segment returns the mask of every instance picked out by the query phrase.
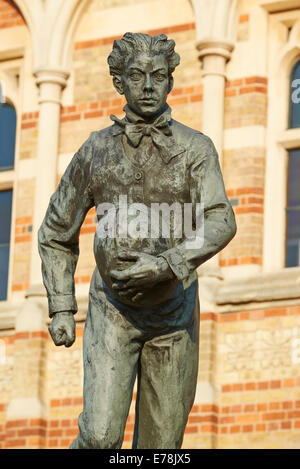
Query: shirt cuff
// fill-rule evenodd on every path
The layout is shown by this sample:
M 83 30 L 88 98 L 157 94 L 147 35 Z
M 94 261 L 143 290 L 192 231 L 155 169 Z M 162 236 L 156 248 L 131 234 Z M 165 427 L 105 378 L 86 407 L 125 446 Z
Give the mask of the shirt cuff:
M 76 313 L 78 309 L 76 299 L 74 295 L 69 294 L 65 295 L 52 295 L 48 296 L 49 310 L 49 315 L 51 319 L 56 313 L 61 312 L 65 312 L 69 311 L 74 313 L 75 314 Z
M 179 249 L 177 248 L 173 248 L 158 255 L 157 257 L 163 257 L 168 263 L 171 269 L 179 281 L 180 281 L 188 277 L 190 273 L 185 259 L 183 255 Z

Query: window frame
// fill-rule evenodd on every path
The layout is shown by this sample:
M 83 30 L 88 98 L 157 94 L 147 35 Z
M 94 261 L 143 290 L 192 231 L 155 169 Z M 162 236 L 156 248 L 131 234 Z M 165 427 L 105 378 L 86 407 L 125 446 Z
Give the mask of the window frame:
M 0 85 L 2 89 L 2 100 L 13 106 L 16 112 L 16 131 L 15 144 L 14 167 L 15 168 L 6 170 L 4 169 L 0 171 L 0 191 L 12 190 L 11 228 L 10 237 L 10 245 L 8 269 L 7 292 L 6 300 L 0 300 L 0 309 L 11 303 L 13 294 L 12 289 L 13 262 L 14 260 L 14 246 L 16 210 L 16 202 L 17 174 L 21 124 L 19 100 L 18 99 L 19 86 L 14 80 L 10 79 L 9 72 L 11 66 L 15 70 L 17 65 L 18 71 L 21 71 L 20 61 L 9 61 L 2 64 L 3 68 L 0 68 Z
M 291 76 L 294 66 L 300 59 L 300 48 L 298 37 L 300 30 L 299 10 L 296 12 L 288 12 L 278 15 L 269 15 L 270 29 L 273 33 L 273 37 L 269 35 L 269 54 L 270 60 L 268 66 L 269 89 L 268 118 L 268 123 L 266 139 L 266 147 L 267 151 L 266 160 L 265 193 L 264 241 L 263 271 L 267 273 L 287 269 L 300 269 L 300 267 L 286 267 L 286 211 L 287 203 L 289 150 L 300 148 L 300 128 L 288 128 L 289 124 L 291 88 Z M 282 37 L 283 28 L 286 28 L 286 44 L 274 39 L 276 28 L 278 33 L 277 37 Z

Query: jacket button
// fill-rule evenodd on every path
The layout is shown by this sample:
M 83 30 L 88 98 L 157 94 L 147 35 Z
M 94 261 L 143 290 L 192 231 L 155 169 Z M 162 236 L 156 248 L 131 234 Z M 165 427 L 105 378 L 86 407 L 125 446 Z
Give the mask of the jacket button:
M 136 171 L 135 178 L 136 180 L 140 180 L 142 178 L 143 174 L 142 172 L 138 171 L 137 173 Z

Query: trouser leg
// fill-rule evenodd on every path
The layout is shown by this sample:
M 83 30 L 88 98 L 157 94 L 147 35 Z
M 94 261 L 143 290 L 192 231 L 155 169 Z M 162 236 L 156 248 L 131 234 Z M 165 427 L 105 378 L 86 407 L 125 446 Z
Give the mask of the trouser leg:
M 167 335 L 154 338 L 145 343 L 141 353 L 136 426 L 134 447 L 146 449 L 179 449 L 182 443 L 184 432 L 188 417 L 194 401 L 197 382 L 199 346 L 199 305 L 196 301 L 195 322 L 190 329 L 181 330 Z
M 121 447 L 123 440 L 124 430 L 132 397 L 138 359 L 141 348 L 138 338 L 139 332 L 130 324 L 121 315 L 110 303 L 102 302 L 96 296 L 90 295 L 89 310 L 85 327 L 83 342 L 84 366 L 84 407 L 82 413 L 79 417 L 79 435 L 71 445 L 72 449 L 90 448 L 101 449 L 112 449 Z

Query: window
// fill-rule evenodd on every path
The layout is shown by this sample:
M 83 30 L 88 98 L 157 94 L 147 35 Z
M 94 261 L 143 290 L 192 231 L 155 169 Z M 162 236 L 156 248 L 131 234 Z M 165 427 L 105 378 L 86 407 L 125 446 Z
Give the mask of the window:
M 13 169 L 14 165 L 15 146 L 16 132 L 16 114 L 15 110 L 13 106 L 9 104 L 0 102 L 0 171 Z
M 0 218 L 1 222 L 0 237 L 0 300 L 7 300 L 8 273 L 9 260 L 10 242 L 11 220 L 12 200 L 12 190 L 0 191 Z
M 289 128 L 300 128 L 300 107 L 299 103 L 300 99 L 299 100 L 300 78 L 300 62 L 299 60 L 293 68 L 291 75 L 291 97 L 290 101 L 289 124 Z
M 0 301 L 7 300 L 8 282 L 9 261 L 11 228 L 12 206 L 12 200 L 13 192 L 12 188 L 9 186 L 0 191 L 0 277 Z M 11 104 L 4 102 L 0 85 L 0 174 L 5 177 L 5 172 L 14 169 L 16 130 L 16 112 L 14 108 Z
M 289 150 L 288 171 L 287 197 L 286 220 L 286 267 L 296 267 L 300 265 L 300 182 L 300 149 L 298 148 Z M 289 128 L 291 129 L 300 128 L 300 100 L 297 96 L 297 87 L 299 90 L 300 84 L 300 61 L 298 61 L 292 70 L 291 77 L 291 89 L 289 119 Z

